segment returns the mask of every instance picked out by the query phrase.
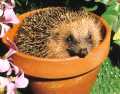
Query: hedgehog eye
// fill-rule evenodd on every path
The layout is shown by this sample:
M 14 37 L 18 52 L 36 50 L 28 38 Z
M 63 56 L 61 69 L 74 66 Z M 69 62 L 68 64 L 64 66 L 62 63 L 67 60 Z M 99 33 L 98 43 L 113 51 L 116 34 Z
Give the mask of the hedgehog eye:
M 88 40 L 91 40 L 92 39 L 92 35 L 90 33 L 88 36 Z
M 90 40 L 92 39 L 92 35 L 90 31 L 89 30 L 88 34 L 87 38 L 85 39 Z
M 74 44 L 78 43 L 77 42 L 73 36 L 71 35 L 70 35 L 66 38 L 66 42 L 71 45 Z
M 87 39 L 86 37 L 86 41 L 89 41 L 87 42 L 92 43 L 92 36 L 89 32 Z

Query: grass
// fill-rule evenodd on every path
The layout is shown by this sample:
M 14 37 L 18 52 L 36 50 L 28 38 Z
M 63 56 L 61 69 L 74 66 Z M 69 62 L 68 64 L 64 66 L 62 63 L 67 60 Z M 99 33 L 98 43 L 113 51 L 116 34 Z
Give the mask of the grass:
M 120 69 L 116 66 L 114 66 L 110 63 L 112 62 L 108 59 L 106 60 L 105 61 L 103 65 L 102 64 L 100 71 L 98 75 L 98 77 L 94 86 L 93 87 L 92 92 L 91 90 L 91 94 L 120 94 Z

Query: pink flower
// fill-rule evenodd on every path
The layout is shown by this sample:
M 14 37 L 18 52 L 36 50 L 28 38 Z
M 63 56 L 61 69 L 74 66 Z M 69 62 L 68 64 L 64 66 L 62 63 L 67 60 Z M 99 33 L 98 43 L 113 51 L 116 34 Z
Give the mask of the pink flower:
M 12 68 L 11 66 L 12 71 L 14 71 L 16 76 L 17 75 L 18 75 L 20 71 L 18 67 L 11 62 L 11 64 Z
M 15 14 L 14 9 L 13 11 L 13 6 L 9 5 L 10 4 L 5 4 L 5 8 L 3 17 L 6 19 L 2 22 L 6 24 L 8 23 L 17 24 L 19 23 L 19 20 Z
M 1 32 L 0 37 L 1 39 L 10 28 L 8 25 L 1 23 L 0 22 Z
M 4 58 L 8 58 L 11 57 L 15 52 L 16 54 L 17 47 L 15 43 L 13 42 L 7 37 L 6 40 L 10 47 L 9 51 L 4 55 Z
M 0 5 L 1 3 L 4 7 L 5 5 L 5 8 L 3 8 L 3 16 L 4 20 L 2 22 L 5 24 L 11 23 L 12 24 L 18 24 L 19 22 L 19 20 L 15 14 L 14 10 L 12 9 L 16 6 L 15 5 L 13 0 L 8 0 L 8 2 L 7 3 L 3 1 L 1 1 Z
M 10 70 L 10 62 L 7 60 L 0 59 L 0 72 L 3 73 L 1 72 L 6 72 Z
M 14 42 L 13 44 L 7 37 L 7 40 L 11 48 L 10 49 L 4 57 L 6 59 L 0 59 L 0 71 L 1 73 L 6 72 L 6 77 L 1 77 L 0 75 L 0 87 L 2 87 L 6 89 L 7 91 L 7 93 L 5 94 L 16 94 L 16 89 L 19 88 L 23 88 L 27 87 L 28 83 L 29 83 L 28 79 L 24 77 L 24 72 L 21 70 L 16 66 L 12 63 L 12 59 L 9 57 L 12 55 L 17 51 L 15 51 L 16 49 Z M 14 76 L 13 74 L 14 72 Z
M 17 51 L 12 48 L 10 48 L 8 52 L 4 55 L 4 58 L 9 58 L 15 53 L 17 53 L 15 52 Z
M 0 77 L 0 87 L 4 89 L 6 88 L 7 90 L 7 94 L 15 94 L 15 90 L 14 83 L 11 83 L 9 79 L 5 77 Z
M 16 91 L 15 84 L 10 82 L 6 85 L 7 93 L 8 94 L 16 94 Z
M 29 83 L 28 79 L 24 77 L 24 74 L 23 71 L 21 75 L 16 77 L 15 84 L 16 88 L 23 88 L 27 87 L 28 83 Z
M 29 83 L 28 79 L 24 77 L 24 73 L 20 73 L 22 74 L 20 76 L 12 77 L 0 77 L 0 86 L 4 88 L 6 88 L 7 92 L 7 94 L 16 94 L 16 89 L 19 88 L 23 88 L 27 87 L 28 83 Z
M 6 24 L 18 24 L 19 22 L 19 20 L 15 14 L 14 10 L 12 9 L 15 7 L 15 3 L 14 0 L 7 0 L 7 3 L 3 1 L 0 1 L 0 21 L 1 31 L 0 38 L 2 38 L 9 29 L 10 27 Z
M 9 84 L 8 82 L 6 86 L 7 90 L 7 94 L 17 94 L 15 93 L 17 88 L 23 88 L 27 87 L 28 83 L 29 83 L 28 79 L 24 77 L 24 73 L 23 73 L 19 76 L 17 76 L 12 78 L 8 78 L 9 82 Z
M 5 87 L 9 82 L 9 80 L 5 77 L 0 76 L 0 87 L 5 88 Z
M 8 0 L 8 2 L 11 6 L 15 7 L 15 1 L 13 0 Z
M 16 94 L 16 89 L 19 88 L 23 88 L 27 87 L 28 83 L 29 83 L 28 79 L 24 77 L 24 72 L 19 70 L 19 68 L 13 64 L 12 63 L 10 64 L 10 61 L 9 63 L 7 62 L 8 65 L 10 65 L 12 65 L 5 69 L 7 70 L 4 71 L 8 70 L 8 72 L 11 67 L 10 73 L 9 71 L 9 75 L 8 73 L 6 77 L 1 77 L 0 75 L 0 87 L 5 88 L 6 88 L 7 92 L 7 94 Z M 10 74 L 12 74 L 12 72 L 15 72 L 15 75 L 14 76 Z
M 15 43 L 13 42 L 7 37 L 6 41 L 7 41 L 10 46 L 10 48 L 15 49 L 13 50 L 17 50 L 17 47 Z
M 21 76 L 13 78 L 8 78 L 9 82 L 9 84 L 8 82 L 6 86 L 7 90 L 7 94 L 16 94 L 16 89 L 19 88 L 23 88 L 27 87 L 29 81 L 27 81 L 29 80 L 25 78 L 23 73 L 22 72 Z M 12 80 L 13 80 L 13 81 L 12 82 Z M 15 80 L 15 81 L 14 82 L 14 80 Z

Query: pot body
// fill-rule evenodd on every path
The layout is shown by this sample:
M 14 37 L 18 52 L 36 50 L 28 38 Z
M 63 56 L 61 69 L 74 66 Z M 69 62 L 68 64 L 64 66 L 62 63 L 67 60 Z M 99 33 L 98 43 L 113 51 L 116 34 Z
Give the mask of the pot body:
M 32 93 L 33 94 L 90 94 L 90 91 L 96 79 L 98 71 L 99 71 L 99 67 L 98 67 L 93 70 L 89 72 L 82 75 L 70 78 L 57 80 L 53 79 L 55 80 L 50 80 L 40 79 L 36 80 L 34 79 L 35 78 L 31 79 L 30 85 L 30 89 Z

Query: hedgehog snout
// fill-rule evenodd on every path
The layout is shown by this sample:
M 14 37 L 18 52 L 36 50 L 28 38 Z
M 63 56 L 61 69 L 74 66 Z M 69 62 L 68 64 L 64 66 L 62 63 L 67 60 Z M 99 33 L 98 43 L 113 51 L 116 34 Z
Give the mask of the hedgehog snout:
M 82 58 L 86 56 L 88 53 L 88 52 L 87 48 L 81 48 L 79 51 L 78 56 Z
M 80 58 L 84 58 L 88 53 L 88 49 L 87 48 L 83 48 L 79 49 L 76 47 L 71 47 L 67 49 L 67 50 L 71 56 L 79 56 Z

